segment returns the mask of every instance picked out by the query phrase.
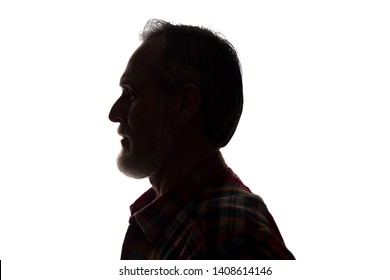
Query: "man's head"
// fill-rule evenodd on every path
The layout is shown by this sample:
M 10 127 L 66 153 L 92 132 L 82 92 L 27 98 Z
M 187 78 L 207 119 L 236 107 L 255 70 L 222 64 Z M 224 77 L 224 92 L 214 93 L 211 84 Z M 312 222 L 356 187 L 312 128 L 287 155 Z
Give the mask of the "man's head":
M 150 20 L 141 34 L 142 44 L 131 57 L 127 67 L 121 78 L 120 83 L 123 89 L 122 95 L 113 106 L 110 113 L 110 120 L 121 123 L 118 130 L 124 138 L 122 142 L 123 148 L 118 160 L 118 165 L 121 171 L 128 175 L 138 178 L 146 177 L 158 172 L 169 158 L 175 147 L 181 141 L 185 141 L 184 133 L 203 133 L 208 142 L 217 149 L 226 145 L 234 134 L 242 111 L 243 99 L 241 73 L 239 61 L 235 50 L 229 42 L 210 30 L 198 27 L 182 25 L 175 25 L 162 21 Z

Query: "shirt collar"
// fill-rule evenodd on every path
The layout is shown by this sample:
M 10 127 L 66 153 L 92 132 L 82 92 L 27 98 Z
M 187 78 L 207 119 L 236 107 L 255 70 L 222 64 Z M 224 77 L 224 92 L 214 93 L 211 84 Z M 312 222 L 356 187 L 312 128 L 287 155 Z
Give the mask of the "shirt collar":
M 153 243 L 154 241 L 159 235 L 162 229 L 173 217 L 191 197 L 211 180 L 227 168 L 221 153 L 217 152 L 200 163 L 177 184 L 163 193 L 162 195 L 156 198 L 156 194 L 153 188 L 150 189 L 146 192 L 130 206 L 132 216 L 142 229 L 149 240 Z

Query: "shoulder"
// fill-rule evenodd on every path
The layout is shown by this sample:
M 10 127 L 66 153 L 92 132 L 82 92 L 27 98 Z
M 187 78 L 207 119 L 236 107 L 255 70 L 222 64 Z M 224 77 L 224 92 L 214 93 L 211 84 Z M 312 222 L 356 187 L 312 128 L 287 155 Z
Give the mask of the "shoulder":
M 278 229 L 262 198 L 249 190 L 234 173 L 229 173 L 208 184 L 197 197 L 196 206 L 196 212 L 199 229 L 204 238 L 205 244 L 205 248 L 198 248 L 198 252 L 195 258 L 212 259 L 294 259 L 293 255 L 289 252 L 285 245 Z
M 261 197 L 252 193 L 230 169 L 226 169 L 226 173 L 212 181 L 198 194 L 196 203 L 197 213 L 202 230 L 206 234 L 213 234 L 220 240 L 233 236 L 240 235 L 246 233 L 251 233 L 262 231 L 264 235 L 268 232 L 267 223 L 268 225 L 267 216 L 268 210 Z

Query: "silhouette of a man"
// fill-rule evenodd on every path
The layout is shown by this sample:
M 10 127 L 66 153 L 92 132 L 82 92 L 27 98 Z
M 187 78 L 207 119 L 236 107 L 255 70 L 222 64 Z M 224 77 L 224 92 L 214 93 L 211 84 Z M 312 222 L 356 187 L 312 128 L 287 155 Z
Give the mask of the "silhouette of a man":
M 121 259 L 295 259 L 286 246 L 272 217 L 262 199 L 249 190 L 225 163 L 219 149 L 227 144 L 235 132 L 242 112 L 243 100 L 241 69 L 235 49 L 228 41 L 212 31 L 204 28 L 184 25 L 177 25 L 157 20 L 149 20 L 141 35 L 143 42 L 132 56 L 120 80 L 122 94 L 112 107 L 109 116 L 110 120 L 119 123 L 118 133 L 122 136 L 122 150 L 118 158 L 118 167 L 125 174 L 134 178 L 149 178 L 152 187 L 130 206 L 131 215 L 122 250 Z

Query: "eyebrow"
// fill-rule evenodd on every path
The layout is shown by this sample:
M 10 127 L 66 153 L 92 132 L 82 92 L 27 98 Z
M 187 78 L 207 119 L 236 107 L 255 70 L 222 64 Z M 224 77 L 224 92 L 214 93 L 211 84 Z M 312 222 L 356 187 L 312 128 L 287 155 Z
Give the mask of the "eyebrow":
M 122 88 L 125 88 L 132 89 L 132 87 L 130 85 L 122 83 L 121 83 L 118 85 Z
M 135 88 L 133 84 L 130 82 L 126 80 L 121 80 L 119 84 L 120 87 L 128 89 L 132 89 L 133 90 Z

